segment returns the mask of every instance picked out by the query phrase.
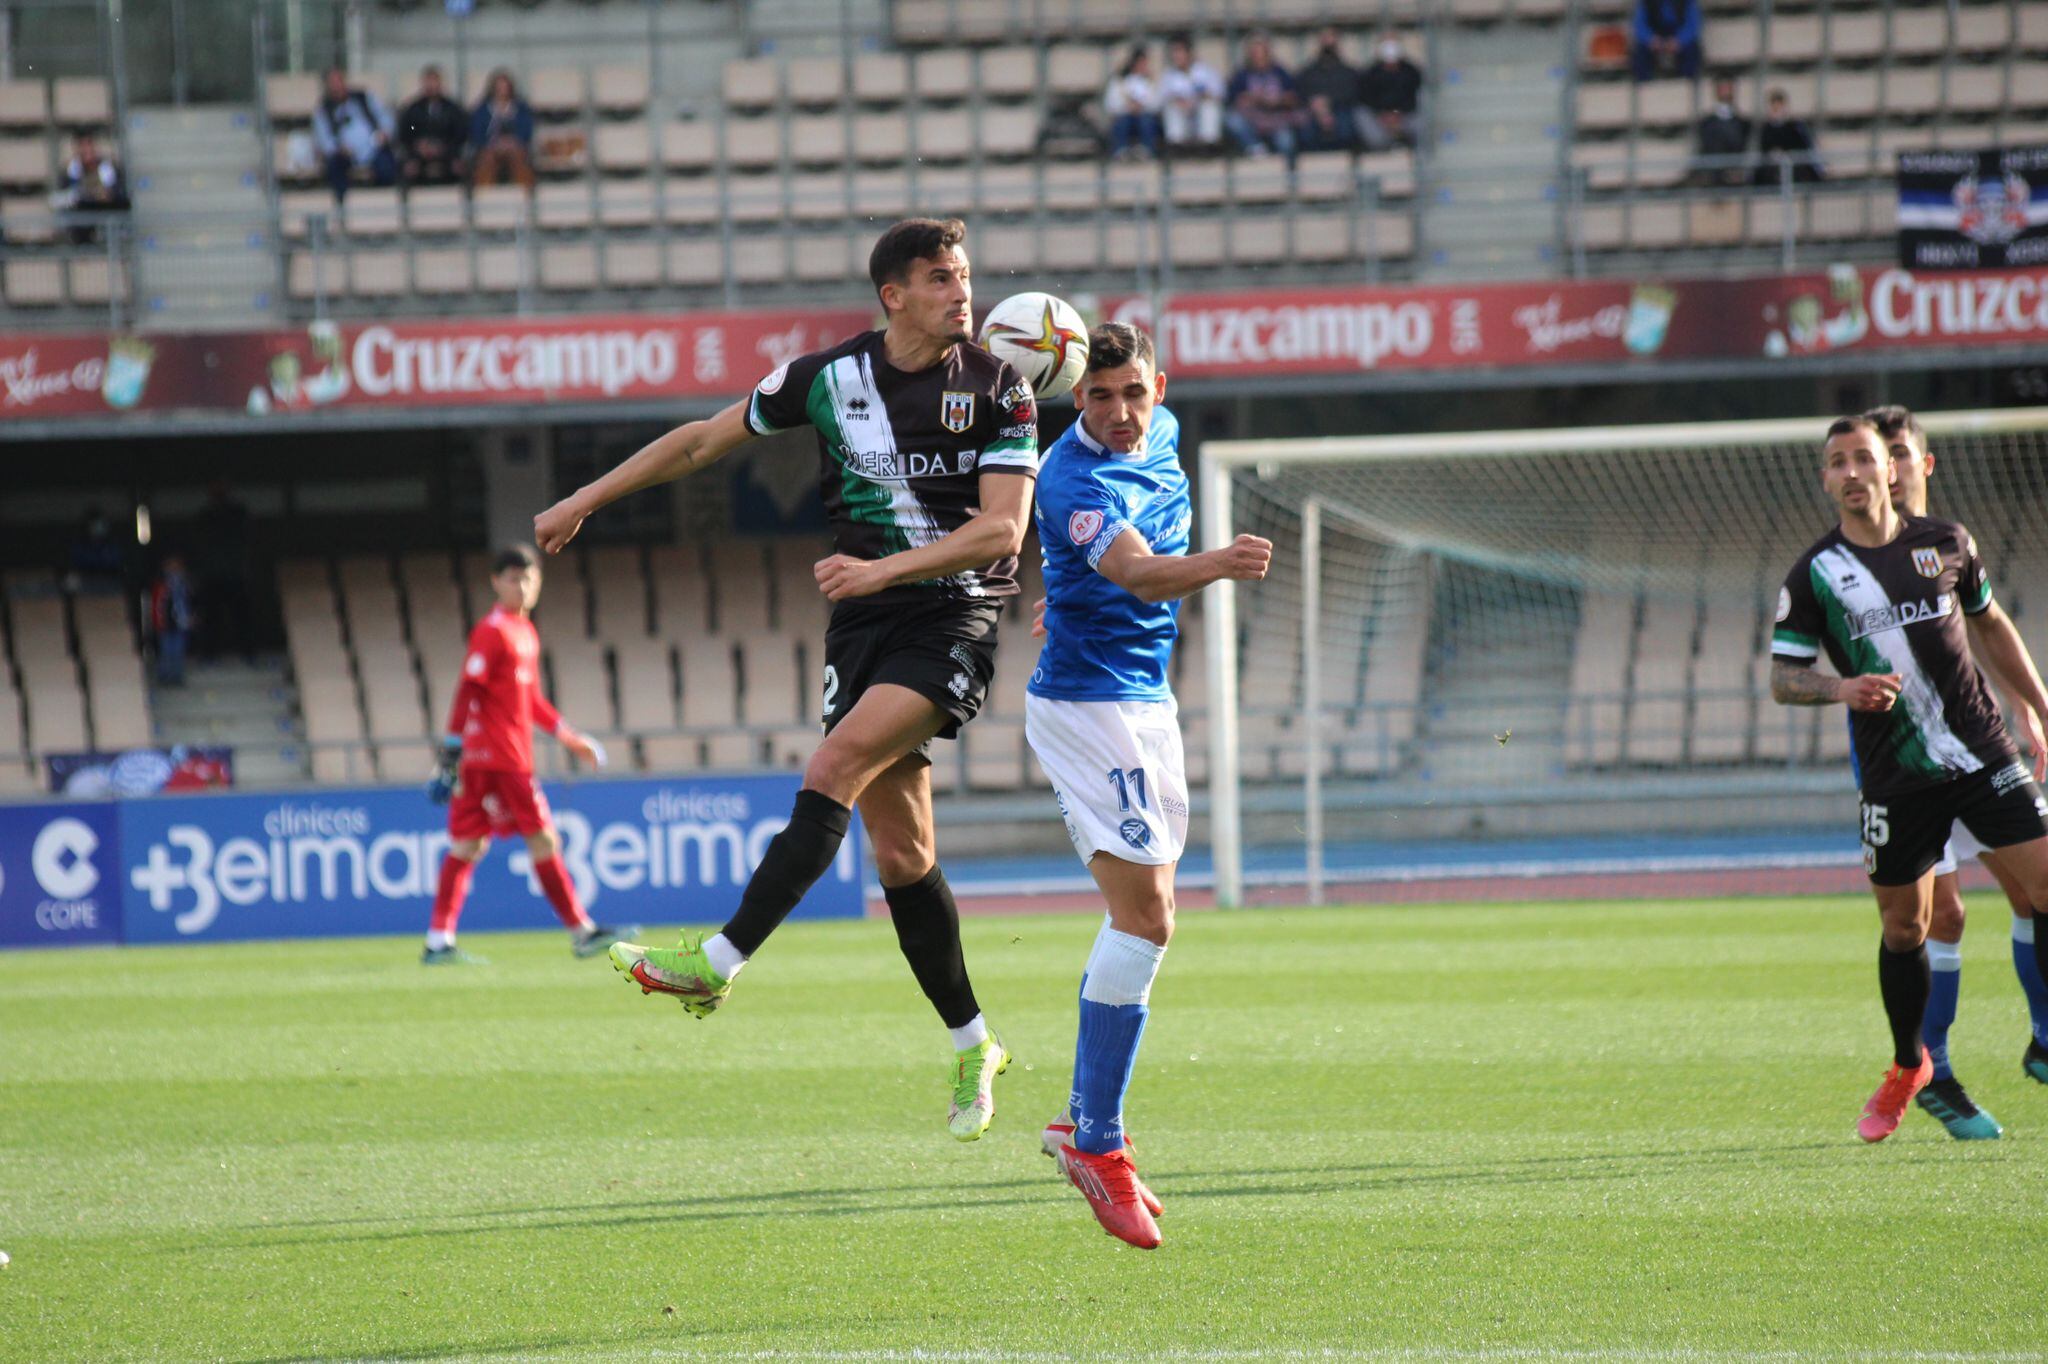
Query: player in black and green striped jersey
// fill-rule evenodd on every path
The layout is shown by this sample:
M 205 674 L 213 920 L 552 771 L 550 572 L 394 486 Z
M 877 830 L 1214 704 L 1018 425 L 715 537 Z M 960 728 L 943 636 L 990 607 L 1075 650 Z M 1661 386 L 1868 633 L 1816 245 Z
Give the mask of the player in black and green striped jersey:
M 958 220 L 907 219 L 884 231 L 870 255 L 870 275 L 888 320 L 886 327 L 784 365 L 762 379 L 749 397 L 707 420 L 678 427 L 536 519 L 536 540 L 551 553 L 566 545 L 586 515 L 631 492 L 698 470 L 755 437 L 808 425 L 817 431 L 824 499 L 837 551 L 815 565 L 818 589 L 834 604 L 826 638 L 822 714 L 826 736 L 808 764 L 789 824 L 769 845 L 735 913 L 716 936 L 687 936 L 677 949 L 616 946 L 611 959 L 645 991 L 673 996 L 700 1018 L 720 1006 L 746 961 L 832 864 L 859 806 L 904 955 L 954 1041 L 948 1131 L 963 1142 L 979 1139 L 993 1115 L 992 1080 L 1008 1066 L 1008 1054 L 982 1018 L 961 954 L 957 907 L 937 862 L 928 753 L 933 738 L 950 738 L 978 712 L 990 683 L 1001 599 L 1017 593 L 1016 570 L 1039 461 L 1033 389 L 1011 368 L 972 343 L 970 266 Z
M 2011 622 L 1996 602 L 1973 536 L 1957 522 L 1899 514 L 1890 493 L 1893 454 L 1876 425 L 1868 417 L 1844 417 L 1830 426 L 1822 458 L 1822 485 L 1839 510 L 1840 524 L 1801 556 L 1781 590 L 1772 645 L 1772 695 L 1780 704 L 1846 704 L 1854 714 L 1853 741 L 1862 787 L 1861 828 L 1865 863 L 1881 915 L 1880 988 L 1894 1040 L 1894 1064 L 1866 1107 L 1857 1132 L 1868 1142 L 1889 1136 L 1934 1069 L 1920 1038 L 1930 986 L 1926 939 L 1932 908 L 1933 870 L 1957 819 L 2002 859 L 2038 909 L 2048 904 L 2048 805 L 2038 783 L 2048 756 L 2048 697 Z M 2022 761 L 1975 659 L 1981 656 L 2014 702 L 2034 755 L 2032 770 Z M 1824 649 L 1838 676 L 1813 668 Z

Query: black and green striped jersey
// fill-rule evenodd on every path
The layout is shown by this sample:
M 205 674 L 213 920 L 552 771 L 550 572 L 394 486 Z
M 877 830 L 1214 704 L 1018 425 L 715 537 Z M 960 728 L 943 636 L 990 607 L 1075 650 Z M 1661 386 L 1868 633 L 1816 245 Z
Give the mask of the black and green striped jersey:
M 1771 656 L 1807 666 L 1824 650 L 1840 676 L 1898 674 L 1902 688 L 1893 708 L 1884 712 L 1852 711 L 1853 747 L 1866 801 L 1911 792 L 2010 761 L 2018 755 L 1996 703 L 1970 651 L 1964 617 L 1981 613 L 1992 605 L 1992 587 L 1972 536 L 1961 524 L 1935 518 L 1908 516 L 1894 541 L 1874 549 L 1853 544 L 1836 528 L 1802 555 L 1780 590 Z
M 817 432 L 821 454 L 821 489 L 839 553 L 871 560 L 940 539 L 978 514 L 978 477 L 989 470 L 1035 477 L 1039 459 L 1034 392 L 1015 370 L 975 345 L 955 344 L 944 361 L 920 372 L 899 371 L 886 358 L 883 331 L 872 331 L 780 367 L 761 381 L 750 398 L 746 421 L 755 433 L 765 435 L 810 424 Z M 1012 557 L 938 580 L 902 585 L 874 595 L 871 601 L 924 599 L 935 594 L 974 597 L 1015 595 L 1017 560 Z

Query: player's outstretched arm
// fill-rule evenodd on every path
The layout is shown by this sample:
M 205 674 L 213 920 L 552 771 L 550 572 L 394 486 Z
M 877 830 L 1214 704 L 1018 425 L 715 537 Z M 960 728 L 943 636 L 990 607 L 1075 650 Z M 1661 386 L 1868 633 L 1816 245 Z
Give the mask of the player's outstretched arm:
M 814 573 L 821 592 L 832 602 L 869 595 L 894 585 L 943 577 L 1012 556 L 1020 551 L 1029 520 L 1034 480 L 1026 474 L 992 471 L 981 474 L 978 483 L 981 511 L 960 526 L 934 542 L 869 561 L 837 553 L 816 563 Z
M 654 440 L 614 468 L 535 517 L 534 525 L 536 545 L 549 554 L 558 553 L 571 541 L 587 516 L 629 494 L 703 469 L 753 437 L 746 420 L 747 401 L 736 402 L 710 418 L 677 427 Z
M 1786 705 L 1825 705 L 1839 702 L 1854 710 L 1881 712 L 1890 709 L 1900 691 L 1901 679 L 1897 674 L 1860 676 L 1844 679 L 1778 657 L 1772 661 L 1771 692 L 1774 701 Z
M 2034 753 L 2037 780 L 2048 767 L 2048 734 L 2044 734 L 2044 719 L 2048 719 L 2048 692 L 2018 630 L 1995 599 L 1984 611 L 1966 618 L 1972 653 L 1983 662 L 1993 681 L 2013 703 L 2025 738 Z
M 1154 603 L 1183 598 L 1219 580 L 1262 580 L 1270 567 L 1273 546 L 1269 540 L 1251 535 L 1238 535 L 1232 544 L 1221 549 L 1189 555 L 1156 555 L 1140 532 L 1126 528 L 1097 562 L 1097 572 L 1144 601 Z

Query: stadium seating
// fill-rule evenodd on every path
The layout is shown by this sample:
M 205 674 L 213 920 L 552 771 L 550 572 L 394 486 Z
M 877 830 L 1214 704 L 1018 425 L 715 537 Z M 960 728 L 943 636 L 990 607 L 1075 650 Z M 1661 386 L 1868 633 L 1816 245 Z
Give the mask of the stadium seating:
M 405 196 L 360 186 L 337 213 L 313 163 L 289 154 L 317 95 L 300 76 L 271 76 L 265 98 L 277 143 L 279 236 L 288 244 L 288 295 L 370 312 L 398 307 L 410 293 L 445 298 L 535 292 L 560 299 L 673 290 L 679 303 L 726 285 L 847 284 L 861 280 L 874 224 L 912 209 L 967 217 L 983 271 L 1130 275 L 1171 252 L 1176 269 L 1197 274 L 1292 265 L 1380 270 L 1415 254 L 1414 173 L 1408 154 L 1306 156 L 1294 175 L 1281 163 L 1110 166 L 1083 143 L 1073 161 L 1039 153 L 1041 132 L 1070 104 L 1091 102 L 1105 83 L 1109 34 L 1093 7 L 1079 6 L 1067 40 L 1054 44 L 735 58 L 722 68 L 713 107 L 674 119 L 648 93 L 648 69 L 614 62 L 530 71 L 525 85 L 539 115 L 578 131 L 590 155 L 542 171 L 537 191 L 422 189 Z M 1354 24 L 1419 21 L 1417 5 L 1332 5 L 1331 13 Z M 1274 7 L 1270 16 L 1292 61 L 1318 8 Z M 370 73 L 360 80 L 397 104 L 408 81 Z M 1154 34 L 1195 18 L 1154 0 Z M 1227 71 L 1232 52 L 1220 38 L 1202 39 L 1203 57 Z
M 1649 256 L 1768 248 L 1792 234 L 1838 253 L 1851 244 L 1875 257 L 1890 251 L 1895 195 L 1890 179 L 1897 151 L 1914 148 L 2018 145 L 2041 140 L 2036 114 L 2048 98 L 2048 4 L 2037 0 L 1969 0 L 1953 10 L 1941 0 L 1897 0 L 1890 4 L 1833 3 L 1760 6 L 1711 3 L 1701 46 L 1708 75 L 1699 82 L 1670 79 L 1636 84 L 1626 71 L 1597 60 L 1591 33 L 1578 73 L 1570 158 L 1583 186 L 1582 222 L 1573 244 L 1591 255 Z M 1710 77 L 1734 79 L 1737 108 L 1760 119 L 1768 90 L 1784 89 L 1793 113 L 1812 127 L 1826 181 L 1797 187 L 1790 219 L 1774 191 L 1691 183 L 1694 126 L 1712 97 Z
M 144 682 L 143 661 L 126 601 L 118 595 L 69 594 L 49 575 L 33 570 L 6 575 L 6 622 L 0 629 L 0 796 L 40 789 L 42 760 L 52 753 L 109 752 L 149 745 L 154 741 L 149 695 Z

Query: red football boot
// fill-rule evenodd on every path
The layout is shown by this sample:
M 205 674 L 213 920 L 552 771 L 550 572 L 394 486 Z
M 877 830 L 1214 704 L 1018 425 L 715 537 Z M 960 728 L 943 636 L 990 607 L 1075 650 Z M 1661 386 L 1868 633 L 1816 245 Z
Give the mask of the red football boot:
M 1057 1157 L 1061 1171 L 1087 1200 L 1099 1223 L 1110 1234 L 1141 1249 L 1156 1249 L 1163 1241 L 1157 1224 L 1138 1193 L 1138 1179 L 1126 1148 L 1095 1156 L 1064 1145 Z
M 1881 1084 L 1866 1105 L 1857 1127 L 1859 1137 L 1869 1143 L 1882 1141 L 1897 1129 L 1908 1107 L 1919 1092 L 1933 1077 L 1932 1059 L 1923 1051 L 1918 1067 L 1910 1071 L 1896 1064 L 1888 1070 Z
M 1063 1114 L 1042 1129 L 1041 1142 L 1044 1154 L 1057 1160 L 1060 1150 L 1070 1144 L 1075 1127 L 1070 1114 Z M 1134 1168 L 1133 1174 L 1139 1196 L 1149 1213 L 1156 1218 L 1163 1215 L 1163 1205 L 1142 1178 L 1137 1178 Z M 1134 1143 L 1126 1136 L 1124 1148 L 1134 1154 Z

